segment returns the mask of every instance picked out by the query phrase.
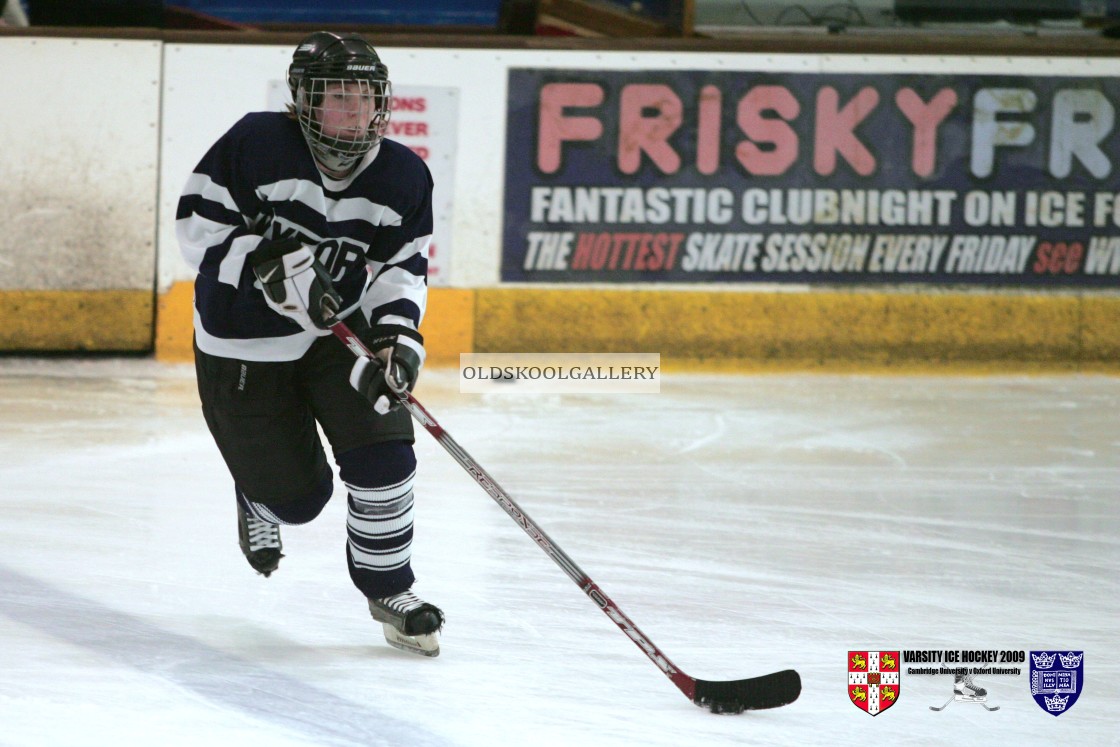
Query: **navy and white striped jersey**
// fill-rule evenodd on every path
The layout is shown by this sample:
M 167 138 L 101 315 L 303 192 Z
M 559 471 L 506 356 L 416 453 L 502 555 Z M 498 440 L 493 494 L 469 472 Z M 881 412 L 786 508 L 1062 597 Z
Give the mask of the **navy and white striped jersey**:
M 189 179 L 178 204 L 176 229 L 183 257 L 196 272 L 194 329 L 198 348 L 212 355 L 254 361 L 284 361 L 300 359 L 317 336 L 270 308 L 246 258 L 263 239 L 296 237 L 313 248 L 343 300 L 343 318 L 359 307 L 371 323 L 392 323 L 418 329 L 426 307 L 428 253 L 432 230 L 432 178 L 422 159 L 400 143 L 385 139 L 366 156 L 351 175 L 338 181 L 320 173 L 297 123 L 278 111 L 247 114 L 212 146 Z

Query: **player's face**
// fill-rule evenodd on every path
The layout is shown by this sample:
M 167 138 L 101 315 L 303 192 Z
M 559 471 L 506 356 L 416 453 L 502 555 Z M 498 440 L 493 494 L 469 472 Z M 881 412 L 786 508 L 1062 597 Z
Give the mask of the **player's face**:
M 321 105 L 316 108 L 317 116 L 324 135 L 345 140 L 358 140 L 370 135 L 369 129 L 376 113 L 377 96 L 370 89 L 368 84 L 356 82 L 328 83 L 325 87 Z

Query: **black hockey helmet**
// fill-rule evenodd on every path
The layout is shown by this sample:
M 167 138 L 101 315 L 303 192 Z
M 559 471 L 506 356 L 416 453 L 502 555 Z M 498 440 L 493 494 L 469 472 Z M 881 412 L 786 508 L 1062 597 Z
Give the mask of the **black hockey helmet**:
M 352 34 L 339 35 L 331 32 L 320 31 L 311 34 L 301 41 L 294 52 L 287 79 L 295 111 L 305 137 L 321 163 L 333 169 L 345 169 L 379 143 L 383 136 L 390 116 L 391 85 L 388 76 L 388 69 L 372 46 L 359 36 Z M 334 100 L 348 99 L 351 111 L 360 111 L 364 126 L 343 134 L 323 132 L 321 109 L 329 86 Z

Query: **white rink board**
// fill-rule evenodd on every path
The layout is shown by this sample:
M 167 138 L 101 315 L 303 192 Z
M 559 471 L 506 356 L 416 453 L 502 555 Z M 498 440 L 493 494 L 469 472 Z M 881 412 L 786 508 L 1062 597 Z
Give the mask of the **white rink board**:
M 498 284 L 503 212 L 506 111 L 508 70 L 513 67 L 638 70 L 646 69 L 775 71 L 790 72 L 912 72 L 916 74 L 1120 75 L 1120 60 L 1073 58 L 1047 59 L 1040 58 L 856 55 L 711 53 L 432 49 L 381 47 L 378 51 L 389 67 L 394 87 L 437 86 L 459 92 L 451 219 L 452 270 L 449 284 L 458 287 L 484 287 Z M 263 108 L 262 93 L 269 79 L 279 78 L 291 58 L 288 47 L 191 45 L 173 44 L 166 47 L 163 163 L 161 176 L 160 289 L 190 277 L 179 260 L 174 240 L 174 202 L 190 170 L 209 146 L 238 116 L 257 107 Z
M 159 77 L 160 41 L 144 41 L 5 37 L 0 40 L 0 98 L 6 105 L 0 120 L 0 284 L 0 290 L 119 290 L 150 289 L 154 275 L 160 81 Z
M 283 75 L 291 59 L 291 50 L 287 46 L 201 45 L 168 44 L 164 46 L 163 104 L 161 148 L 158 289 L 162 293 L 176 280 L 193 280 L 193 275 L 181 257 L 175 231 L 176 208 L 186 180 L 202 157 L 216 140 L 246 113 L 269 109 L 269 81 Z
M 0 91 L 8 102 L 30 102 L 18 116 L 1 118 L 0 221 L 6 229 L 0 240 L 0 289 L 146 288 L 156 276 L 157 291 L 164 292 L 175 282 L 193 279 L 180 256 L 174 232 L 175 206 L 186 178 L 210 145 L 244 113 L 269 108 L 269 83 L 282 77 L 291 57 L 290 45 L 163 44 L 158 41 L 0 37 L 0 69 L 19 73 L 0 77 Z M 1076 58 L 782 54 L 447 49 L 381 47 L 397 90 L 427 88 L 456 93 L 455 131 L 442 140 L 453 144 L 452 162 L 436 184 L 451 204 L 438 218 L 449 235 L 452 268 L 438 281 L 457 287 L 484 287 L 498 284 L 503 213 L 507 78 L 510 67 L 576 69 L 831 72 L 1120 76 L 1120 59 Z M 61 271 L 77 255 L 83 259 L 83 273 Z

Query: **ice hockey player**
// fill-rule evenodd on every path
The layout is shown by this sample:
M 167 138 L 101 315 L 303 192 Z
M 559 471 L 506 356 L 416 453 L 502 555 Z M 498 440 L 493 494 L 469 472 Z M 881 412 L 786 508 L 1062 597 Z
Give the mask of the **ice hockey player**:
M 428 251 L 432 230 L 432 179 L 424 161 L 403 145 L 383 138 L 390 115 L 391 86 L 387 68 L 373 47 L 359 36 L 316 31 L 296 47 L 286 78 L 293 98 L 287 112 L 256 112 L 244 116 L 210 148 L 189 178 L 177 208 L 177 233 L 184 258 L 196 272 L 194 325 L 196 374 L 204 418 L 234 480 L 240 547 L 250 565 L 266 577 L 277 570 L 282 553 L 279 525 L 300 525 L 316 519 L 332 494 L 334 477 L 316 427 L 321 426 L 348 494 L 346 558 L 351 577 L 393 646 L 428 656 L 438 655 L 443 611 L 413 595 L 411 557 L 416 465 L 411 418 L 391 393 L 387 376 L 412 388 L 424 361 L 423 337 L 417 332 L 426 306 Z M 344 320 L 376 356 L 357 359 L 327 328 L 336 317 Z

